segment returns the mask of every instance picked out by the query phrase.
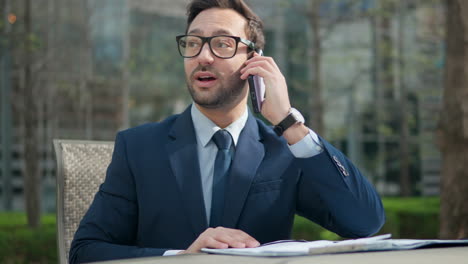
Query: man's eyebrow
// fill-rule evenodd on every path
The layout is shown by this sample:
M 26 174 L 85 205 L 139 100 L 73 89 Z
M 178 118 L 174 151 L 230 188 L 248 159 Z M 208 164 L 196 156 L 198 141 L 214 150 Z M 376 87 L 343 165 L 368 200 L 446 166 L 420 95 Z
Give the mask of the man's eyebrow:
M 218 35 L 231 35 L 233 34 L 229 31 L 224 29 L 220 29 L 213 32 L 213 36 Z M 203 34 L 203 30 L 199 29 L 192 29 L 186 34 Z
M 194 29 L 190 30 L 187 34 L 202 34 L 203 31 L 199 29 Z
M 226 30 L 222 29 L 218 30 L 216 30 L 216 31 L 212 33 L 215 35 L 232 35 L 232 33 Z

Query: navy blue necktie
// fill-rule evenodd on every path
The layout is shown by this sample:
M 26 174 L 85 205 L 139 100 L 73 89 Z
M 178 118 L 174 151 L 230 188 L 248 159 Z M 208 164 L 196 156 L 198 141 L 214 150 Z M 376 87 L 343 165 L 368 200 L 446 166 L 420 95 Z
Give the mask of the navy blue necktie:
M 214 134 L 212 139 L 217 146 L 218 150 L 216 157 L 214 168 L 213 180 L 212 193 L 212 199 L 210 219 L 210 227 L 214 227 L 221 226 L 221 224 L 224 206 L 224 198 L 228 172 L 231 164 L 232 156 L 230 151 L 232 143 L 232 138 L 228 131 L 224 130 L 219 130 Z

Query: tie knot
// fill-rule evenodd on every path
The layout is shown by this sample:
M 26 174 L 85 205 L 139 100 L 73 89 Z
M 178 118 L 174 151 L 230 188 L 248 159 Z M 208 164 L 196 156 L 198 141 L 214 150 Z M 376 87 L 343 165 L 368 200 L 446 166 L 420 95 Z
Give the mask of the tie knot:
M 218 149 L 222 149 L 227 150 L 225 149 L 230 149 L 232 142 L 232 138 L 229 132 L 223 129 L 219 130 L 214 134 L 212 140 L 213 138 L 214 143 L 217 145 Z

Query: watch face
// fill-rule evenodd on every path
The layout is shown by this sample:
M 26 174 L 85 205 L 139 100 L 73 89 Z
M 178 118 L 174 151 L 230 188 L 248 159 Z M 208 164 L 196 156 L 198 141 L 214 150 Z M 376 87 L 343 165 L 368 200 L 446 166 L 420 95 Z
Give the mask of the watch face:
M 296 119 L 296 121 L 301 123 L 305 123 L 305 120 L 301 113 L 296 109 L 295 108 L 291 108 L 291 112 L 292 116 Z

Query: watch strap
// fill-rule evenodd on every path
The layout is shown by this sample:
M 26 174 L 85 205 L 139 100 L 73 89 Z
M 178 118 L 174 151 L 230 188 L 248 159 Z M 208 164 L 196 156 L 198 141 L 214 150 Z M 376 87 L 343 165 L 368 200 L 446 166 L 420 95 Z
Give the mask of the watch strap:
M 290 112 L 280 123 L 274 126 L 274 131 L 278 136 L 282 136 L 282 135 L 287 129 L 299 121 L 294 117 L 294 116 L 292 112 Z

